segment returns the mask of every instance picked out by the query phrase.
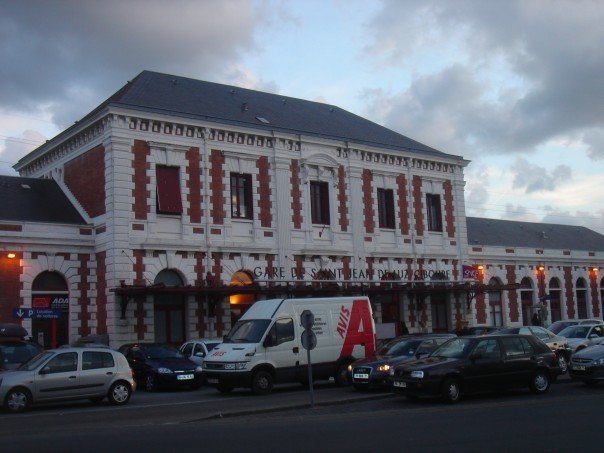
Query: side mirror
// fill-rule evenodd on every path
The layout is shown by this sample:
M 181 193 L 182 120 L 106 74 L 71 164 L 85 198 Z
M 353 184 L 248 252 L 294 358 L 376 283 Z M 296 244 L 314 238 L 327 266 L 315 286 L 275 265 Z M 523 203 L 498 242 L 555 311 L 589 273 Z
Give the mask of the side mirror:
M 265 348 L 273 346 L 273 341 L 271 336 L 269 334 L 265 339 L 263 343 L 263 345 Z

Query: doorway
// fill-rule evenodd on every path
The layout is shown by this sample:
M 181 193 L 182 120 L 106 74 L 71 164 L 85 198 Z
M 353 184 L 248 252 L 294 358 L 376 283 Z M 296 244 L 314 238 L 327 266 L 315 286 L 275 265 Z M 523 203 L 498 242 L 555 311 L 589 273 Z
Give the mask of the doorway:
M 185 340 L 185 309 L 186 307 L 184 295 L 177 292 L 172 292 L 168 294 L 156 294 L 154 297 L 154 315 L 155 341 L 159 343 L 167 343 L 176 346 L 180 346 Z M 163 284 L 167 287 L 183 287 L 183 281 L 179 274 L 171 270 L 162 270 L 157 276 L 154 281 L 155 284 Z
M 431 307 L 433 332 L 438 333 L 445 333 L 450 330 L 449 326 L 447 310 L 447 300 L 446 293 L 433 293 L 431 296 Z

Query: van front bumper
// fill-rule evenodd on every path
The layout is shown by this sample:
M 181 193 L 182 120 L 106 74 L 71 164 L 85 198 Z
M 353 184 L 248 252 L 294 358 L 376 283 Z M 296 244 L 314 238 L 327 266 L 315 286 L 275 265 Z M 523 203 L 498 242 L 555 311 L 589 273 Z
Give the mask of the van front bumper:
M 235 371 L 220 371 L 204 370 L 207 384 L 213 386 L 218 386 L 220 385 L 234 387 L 251 387 L 251 373 L 249 370 Z

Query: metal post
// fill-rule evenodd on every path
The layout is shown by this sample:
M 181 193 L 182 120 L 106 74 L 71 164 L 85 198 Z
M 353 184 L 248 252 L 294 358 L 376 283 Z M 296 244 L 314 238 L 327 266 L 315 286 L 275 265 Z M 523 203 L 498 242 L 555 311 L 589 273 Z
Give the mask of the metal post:
M 308 374 L 310 398 L 311 408 L 314 408 L 314 402 L 313 387 L 312 372 L 312 368 L 310 354 L 310 349 L 307 349 Z

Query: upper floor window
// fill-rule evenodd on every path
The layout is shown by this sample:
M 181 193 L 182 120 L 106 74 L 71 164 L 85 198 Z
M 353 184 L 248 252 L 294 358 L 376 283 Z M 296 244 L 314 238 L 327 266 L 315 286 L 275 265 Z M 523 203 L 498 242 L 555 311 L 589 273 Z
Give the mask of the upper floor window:
M 179 167 L 157 166 L 156 169 L 156 178 L 157 182 L 156 189 L 156 212 L 164 214 L 182 214 L 182 205 L 180 189 Z
M 426 201 L 427 210 L 428 230 L 431 231 L 442 231 L 442 223 L 441 208 L 440 195 L 434 194 L 426 194 Z
M 394 204 L 393 189 L 377 189 L 378 202 L 379 228 L 394 229 L 395 227 Z
M 330 225 L 329 200 L 329 192 L 328 183 L 326 182 L 311 181 L 310 186 L 311 221 L 314 224 Z
M 231 218 L 249 219 L 253 219 L 253 211 L 252 207 L 253 203 L 252 188 L 252 178 L 250 174 L 243 174 L 231 173 L 230 179 L 231 183 Z

